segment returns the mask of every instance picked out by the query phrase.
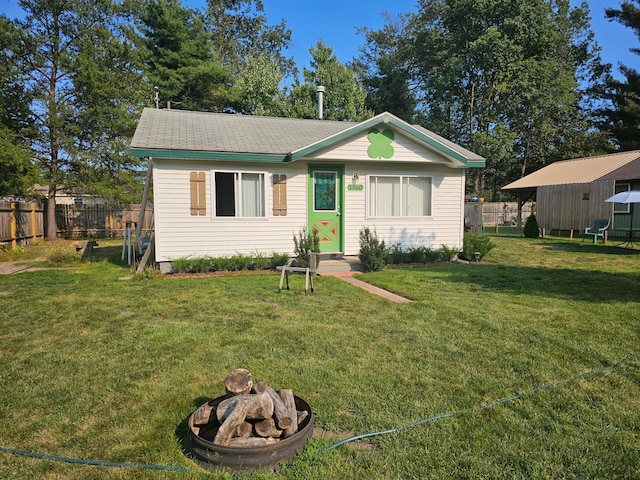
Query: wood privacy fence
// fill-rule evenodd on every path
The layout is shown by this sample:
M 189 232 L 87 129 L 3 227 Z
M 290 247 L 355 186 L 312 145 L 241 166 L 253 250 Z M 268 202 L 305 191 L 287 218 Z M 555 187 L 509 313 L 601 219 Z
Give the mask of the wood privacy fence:
M 480 233 L 490 226 L 498 228 L 501 226 L 516 226 L 518 223 L 518 210 L 516 202 L 465 202 L 465 228 L 475 233 Z M 522 206 L 522 216 L 521 221 L 523 226 L 532 211 L 533 207 L 533 202 L 528 202 Z
M 111 237 L 120 237 L 124 236 L 127 222 L 138 222 L 140 205 L 117 206 L 99 205 L 86 205 L 82 206 L 68 205 L 57 205 L 56 210 L 56 217 L 60 235 L 66 238 Z M 145 233 L 153 229 L 153 207 L 149 204 L 146 209 L 140 232 Z
M 6 246 L 13 248 L 20 244 L 21 245 L 30 243 L 34 241 L 39 237 L 44 237 L 44 208 L 42 203 L 38 202 L 31 202 L 15 200 L 0 200 L 0 246 Z
M 124 237 L 127 222 L 138 222 L 140 205 L 117 206 L 99 205 L 86 205 L 82 206 L 68 205 L 56 205 L 56 218 L 58 226 L 58 235 L 64 238 L 113 237 Z M 33 202 L 13 200 L 0 200 L 0 246 L 12 247 L 28 244 L 45 235 L 46 214 L 44 204 L 40 202 Z M 153 210 L 151 204 L 146 209 L 141 231 L 145 233 L 153 229 Z

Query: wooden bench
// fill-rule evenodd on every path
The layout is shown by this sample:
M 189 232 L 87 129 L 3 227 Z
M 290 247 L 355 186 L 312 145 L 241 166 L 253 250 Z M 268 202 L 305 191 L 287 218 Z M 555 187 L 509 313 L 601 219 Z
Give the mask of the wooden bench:
M 280 278 L 278 293 L 282 292 L 283 284 L 286 278 L 286 287 L 289 291 L 289 273 L 305 273 L 305 296 L 308 296 L 309 286 L 312 293 L 314 292 L 314 288 L 313 277 L 318 271 L 317 267 L 318 263 L 318 256 L 321 254 L 314 252 L 309 252 L 310 263 L 309 267 L 300 267 L 289 264 L 276 268 L 282 272 Z
M 96 241 L 91 240 L 86 242 L 74 242 L 73 245 L 76 251 L 82 253 L 82 259 L 87 260 L 90 256 L 93 248 L 99 245 Z

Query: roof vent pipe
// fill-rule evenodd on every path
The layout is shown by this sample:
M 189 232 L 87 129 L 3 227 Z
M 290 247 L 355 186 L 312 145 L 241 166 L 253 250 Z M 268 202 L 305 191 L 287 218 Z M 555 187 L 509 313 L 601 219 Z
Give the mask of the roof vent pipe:
M 321 120 L 323 119 L 323 95 L 325 91 L 325 87 L 320 85 L 316 87 L 316 91 L 318 95 L 318 119 Z

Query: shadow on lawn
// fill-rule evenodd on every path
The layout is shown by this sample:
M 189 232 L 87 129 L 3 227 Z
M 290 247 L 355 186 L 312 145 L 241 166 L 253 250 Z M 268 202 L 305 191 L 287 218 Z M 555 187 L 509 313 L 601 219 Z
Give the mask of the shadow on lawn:
M 188 425 L 189 419 L 195 410 L 205 403 L 211 400 L 211 398 L 203 397 L 199 397 L 192 402 L 193 409 L 176 427 L 174 433 L 184 455 L 193 460 L 193 456 L 191 452 L 189 444 L 188 429 Z
M 469 265 L 473 268 L 452 269 L 446 280 L 470 284 L 477 284 L 479 288 L 495 291 L 507 291 L 516 294 L 539 294 L 560 298 L 569 298 L 575 300 L 600 303 L 609 301 L 638 302 L 639 298 L 638 289 L 640 282 L 640 273 L 592 271 L 563 268 L 551 268 L 526 266 L 481 264 L 477 267 Z
M 595 253 L 601 255 L 610 255 L 621 256 L 636 255 L 640 256 L 640 250 L 632 248 L 625 248 L 619 243 L 612 243 L 611 241 L 606 245 L 599 244 L 595 245 L 591 242 L 587 243 L 587 242 L 578 243 L 572 242 L 542 242 L 543 249 L 567 252 L 584 253 Z
M 100 246 L 98 243 L 98 246 L 93 248 L 90 257 L 91 261 L 96 262 L 105 261 L 118 266 L 127 267 L 127 258 L 122 262 L 122 245 L 118 246 Z

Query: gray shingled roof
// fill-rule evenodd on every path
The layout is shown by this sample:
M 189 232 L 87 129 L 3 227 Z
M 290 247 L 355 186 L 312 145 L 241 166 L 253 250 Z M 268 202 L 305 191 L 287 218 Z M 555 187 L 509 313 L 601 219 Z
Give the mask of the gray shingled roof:
M 351 122 L 345 122 L 252 116 L 145 108 L 131 143 L 131 149 L 147 149 L 265 154 L 284 155 L 322 140 L 356 125 Z

